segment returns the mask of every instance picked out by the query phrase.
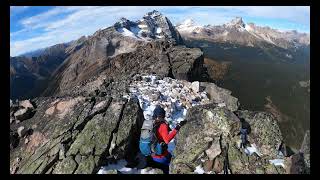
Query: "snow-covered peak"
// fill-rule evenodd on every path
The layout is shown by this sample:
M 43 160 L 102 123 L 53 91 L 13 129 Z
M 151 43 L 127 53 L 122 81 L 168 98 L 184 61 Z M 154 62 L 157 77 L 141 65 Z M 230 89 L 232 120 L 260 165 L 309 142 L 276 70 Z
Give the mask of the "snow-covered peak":
M 195 23 L 193 19 L 187 19 L 185 20 L 176 26 L 180 27 L 184 27 L 182 26 L 186 27 L 195 26 Z
M 196 31 L 198 32 L 202 30 L 201 29 L 205 28 L 202 26 L 196 25 L 196 23 L 191 19 L 187 19 L 182 22 L 177 24 L 176 28 L 178 28 L 176 29 L 180 31 L 178 32 L 188 32 L 188 33 Z
M 249 32 L 253 32 L 255 27 L 255 25 L 251 23 L 249 23 L 245 25 L 245 29 Z
M 225 24 L 227 25 L 225 26 L 232 27 L 241 28 L 245 28 L 245 24 L 242 19 L 242 17 L 237 17 L 233 19 L 229 22 Z
M 174 28 L 169 20 L 159 12 L 155 10 L 154 11 L 147 13 L 143 18 L 139 20 L 134 22 L 123 18 L 118 22 L 114 25 L 115 29 L 123 35 L 129 37 L 134 38 L 137 40 L 150 41 L 156 39 L 162 39 L 166 38 L 173 39 L 177 40 L 177 36 L 175 30 L 174 32 Z
M 148 18 L 149 17 L 153 18 L 158 16 L 162 16 L 162 15 L 159 11 L 155 10 L 151 11 L 153 12 L 149 12 L 144 15 L 144 18 Z

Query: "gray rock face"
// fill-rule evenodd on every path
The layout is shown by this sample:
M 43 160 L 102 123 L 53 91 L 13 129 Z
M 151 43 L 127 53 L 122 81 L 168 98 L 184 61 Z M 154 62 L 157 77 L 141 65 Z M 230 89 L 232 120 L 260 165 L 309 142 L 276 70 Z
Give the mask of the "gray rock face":
M 305 134 L 305 136 L 302 144 L 300 150 L 301 153 L 303 153 L 304 160 L 307 171 L 311 170 L 310 169 L 310 131 L 308 130 Z
M 129 158 L 135 156 L 134 152 L 130 149 L 136 148 L 135 139 L 142 123 L 141 114 L 137 102 L 111 98 L 112 97 L 97 97 L 93 98 L 77 97 L 65 97 L 63 98 L 40 98 L 36 100 L 37 108 L 36 114 L 32 118 L 22 122 L 26 125 L 25 129 L 35 124 L 32 135 L 28 136 L 29 141 L 26 145 L 24 142 L 14 146 L 14 137 L 17 135 L 12 134 L 10 142 L 13 146 L 10 153 L 12 161 L 11 166 L 13 167 L 13 160 L 17 157 L 22 157 L 21 161 L 17 166 L 15 173 L 22 174 L 41 174 L 45 173 L 62 174 L 76 173 L 85 174 L 96 173 L 99 167 L 102 166 L 108 157 L 124 158 L 129 162 L 135 160 Z M 111 141 L 115 138 L 118 141 Z
M 213 83 L 201 82 L 200 85 L 208 94 L 210 99 L 215 103 L 224 103 L 224 104 L 228 109 L 232 111 L 236 111 L 238 109 L 239 105 L 238 99 L 235 97 L 231 96 L 231 91 L 227 90 L 228 89 L 221 88 L 216 85 Z

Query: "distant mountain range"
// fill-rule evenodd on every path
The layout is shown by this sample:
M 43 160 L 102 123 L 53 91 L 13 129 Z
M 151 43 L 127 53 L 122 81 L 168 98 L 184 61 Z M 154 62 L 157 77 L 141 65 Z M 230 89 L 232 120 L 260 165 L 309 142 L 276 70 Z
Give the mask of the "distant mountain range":
M 242 45 L 254 47 L 257 46 L 267 46 L 264 44 L 269 44 L 275 46 L 286 49 L 296 49 L 302 46 L 306 46 L 310 45 L 310 35 L 306 33 L 299 33 L 295 30 L 291 31 L 282 31 L 268 27 L 263 27 L 257 26 L 253 23 L 245 24 L 240 16 L 225 24 L 215 26 L 209 25 L 201 26 L 197 25 L 192 19 L 187 19 L 181 23 L 177 24 L 176 28 L 182 36 L 186 38 L 199 39 L 204 39 L 215 42 L 223 42 L 236 43 Z

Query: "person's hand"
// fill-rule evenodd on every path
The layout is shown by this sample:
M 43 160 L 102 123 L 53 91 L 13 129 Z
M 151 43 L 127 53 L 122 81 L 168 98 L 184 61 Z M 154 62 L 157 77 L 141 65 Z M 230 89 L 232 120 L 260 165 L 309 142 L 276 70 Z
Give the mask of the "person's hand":
M 186 124 L 186 121 L 182 121 L 178 123 L 175 128 L 176 130 L 180 130 L 181 127 Z

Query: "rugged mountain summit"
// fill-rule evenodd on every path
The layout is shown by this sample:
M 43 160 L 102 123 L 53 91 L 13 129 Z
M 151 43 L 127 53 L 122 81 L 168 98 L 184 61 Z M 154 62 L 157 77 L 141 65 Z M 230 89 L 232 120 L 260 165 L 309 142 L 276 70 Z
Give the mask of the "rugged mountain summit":
M 156 39 L 163 39 L 165 38 L 169 40 L 169 39 L 173 41 L 178 44 L 182 44 L 182 40 L 179 34 L 173 26 L 169 19 L 161 14 L 160 12 L 154 10 L 154 11 L 147 13 L 142 19 L 135 22 L 130 21 L 125 18 L 123 18 L 118 22 L 114 25 L 117 31 L 121 33 L 126 36 L 130 36 L 146 41 Z
M 237 98 L 232 96 L 230 91 L 208 82 L 211 78 L 204 65 L 203 53 L 198 48 L 188 48 L 183 45 L 179 34 L 171 24 L 169 20 L 155 10 L 145 15 L 141 21 L 133 22 L 123 18 L 113 26 L 96 32 L 92 36 L 84 37 L 69 44 L 65 51 L 68 55 L 61 65 L 56 69 L 44 94 L 45 96 L 23 101 L 10 101 L 10 173 L 15 174 L 90 174 L 100 172 L 102 166 L 109 170 L 102 173 L 129 173 L 128 169 L 134 169 L 141 173 L 160 173 L 159 170 L 147 168 L 138 170 L 142 162 L 138 147 L 141 126 L 144 120 L 148 120 L 155 104 L 160 104 L 167 109 L 166 117 L 173 127 L 177 121 L 186 120 L 186 125 L 181 128 L 176 139 L 176 147 L 170 171 L 174 173 L 222 173 L 221 167 L 224 162 L 229 164 L 229 173 L 285 173 L 285 168 L 296 166 L 295 160 L 299 160 L 299 166 L 303 171 L 307 166 L 308 160 L 304 161 L 303 157 L 308 158 L 307 139 L 302 149 L 302 156 L 298 156 L 282 169 L 276 162 L 278 157 L 282 163 L 286 155 L 279 155 L 279 151 L 284 145 L 282 136 L 275 118 L 270 113 L 239 110 L 239 103 Z M 249 136 L 250 146 L 243 151 L 236 146 L 240 138 L 237 134 L 240 126 L 239 118 L 243 118 L 251 124 L 253 131 Z M 116 168 L 118 164 L 123 165 L 120 169 Z
M 171 47 L 182 43 L 180 36 L 167 18 L 156 11 L 145 14 L 142 20 L 133 22 L 123 18 L 112 26 L 103 30 L 98 31 L 84 41 L 82 47 L 69 56 L 53 76 L 51 83 L 43 95 L 59 94 L 63 94 L 77 84 L 86 80 L 105 71 L 112 71 L 109 75 L 113 74 L 117 78 L 125 76 L 130 76 L 130 73 L 124 73 L 124 71 L 131 71 L 134 66 L 142 66 L 143 63 L 146 67 L 145 71 L 162 71 L 160 74 L 176 73 L 172 68 L 181 68 L 177 71 L 186 71 L 182 73 L 187 73 L 189 67 L 181 66 L 186 59 L 179 59 L 180 56 L 172 56 L 172 54 L 180 54 L 179 52 L 191 57 L 191 59 L 198 59 L 194 56 L 202 57 L 202 52 L 193 50 L 188 53 L 184 46 Z M 198 63 L 188 62 L 189 66 L 196 66 Z M 181 61 L 179 65 L 174 65 L 175 61 Z M 171 58 L 175 59 L 171 63 Z M 173 50 L 174 53 L 168 52 Z M 172 72 L 168 72 L 171 68 Z M 129 64 L 126 66 L 123 64 Z M 141 70 L 144 68 L 138 68 Z

